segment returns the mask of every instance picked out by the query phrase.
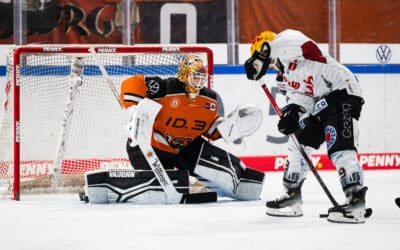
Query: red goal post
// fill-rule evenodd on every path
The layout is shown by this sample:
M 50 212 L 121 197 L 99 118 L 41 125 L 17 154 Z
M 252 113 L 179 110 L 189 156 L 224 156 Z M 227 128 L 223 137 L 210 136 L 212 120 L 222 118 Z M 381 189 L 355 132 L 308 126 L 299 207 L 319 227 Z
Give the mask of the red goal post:
M 213 68 L 213 53 L 209 48 L 198 46 L 106 46 L 41 45 L 15 47 L 9 52 L 7 66 L 7 83 L 3 93 L 0 115 L 0 196 L 9 196 L 19 201 L 21 192 L 38 190 L 46 192 L 77 190 L 83 189 L 83 173 L 90 170 L 106 168 L 131 168 L 125 151 L 126 135 L 124 127 L 129 120 L 126 112 L 121 109 L 116 98 L 122 81 L 133 74 L 154 75 L 165 77 L 175 76 L 178 64 L 187 54 L 197 54 L 204 60 L 208 68 L 210 88 L 212 84 Z

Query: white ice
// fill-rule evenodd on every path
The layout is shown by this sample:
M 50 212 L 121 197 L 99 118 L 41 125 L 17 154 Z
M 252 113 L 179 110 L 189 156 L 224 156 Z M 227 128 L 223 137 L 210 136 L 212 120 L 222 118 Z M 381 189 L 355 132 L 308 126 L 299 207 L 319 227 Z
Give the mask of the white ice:
M 365 171 L 366 184 L 369 188 L 367 195 L 367 204 L 375 211 L 365 224 L 352 225 L 331 223 L 319 218 L 319 214 L 327 211 L 331 204 L 311 172 L 303 186 L 304 216 L 299 218 L 282 218 L 265 216 L 265 200 L 274 198 L 280 190 L 281 173 L 267 173 L 266 181 L 261 201 L 252 202 L 238 202 L 225 199 L 213 204 L 191 205 L 146 205 L 116 204 L 94 205 L 80 202 L 77 195 L 24 195 L 21 201 L 0 201 L 0 250 L 101 250 L 105 249 L 120 250 L 125 249 L 136 250 L 161 250 L 165 249 L 184 250 L 241 250 L 260 249 L 271 250 L 275 249 L 302 250 L 393 250 L 400 249 L 400 240 L 395 237 L 400 237 L 400 209 L 394 203 L 394 199 L 400 196 L 400 171 Z M 332 193 L 340 203 L 344 200 L 335 171 L 319 172 Z

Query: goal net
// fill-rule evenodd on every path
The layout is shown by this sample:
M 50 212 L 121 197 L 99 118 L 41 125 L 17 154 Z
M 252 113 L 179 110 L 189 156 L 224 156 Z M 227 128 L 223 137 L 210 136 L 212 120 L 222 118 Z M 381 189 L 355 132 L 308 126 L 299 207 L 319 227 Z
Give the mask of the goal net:
M 131 168 L 126 151 L 127 133 L 124 129 L 130 118 L 127 112 L 120 107 L 118 99 L 121 81 L 132 75 L 137 74 L 165 77 L 175 76 L 179 62 L 188 54 L 196 54 L 207 63 L 210 76 L 213 72 L 213 62 L 212 51 L 205 47 L 167 47 L 107 46 L 45 46 L 15 47 L 8 52 L 7 71 L 7 81 L 2 92 L 0 115 L 0 196 L 20 200 L 20 193 L 30 192 L 83 191 L 84 180 L 83 173 L 90 170 Z

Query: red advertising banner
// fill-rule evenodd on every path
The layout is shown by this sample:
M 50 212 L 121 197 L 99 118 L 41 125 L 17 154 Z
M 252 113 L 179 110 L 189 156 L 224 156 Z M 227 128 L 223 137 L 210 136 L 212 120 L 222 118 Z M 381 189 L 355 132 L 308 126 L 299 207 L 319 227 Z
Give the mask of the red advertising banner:
M 99 169 L 123 169 L 130 168 L 130 164 L 128 159 L 77 159 L 73 160 L 64 160 L 62 166 L 62 174 L 72 174 L 83 173 L 87 171 Z M 359 160 L 364 170 L 400 170 L 400 153 L 367 153 L 358 155 Z M 285 155 L 276 155 L 272 156 L 263 156 L 241 157 L 240 158 L 248 167 L 265 172 L 272 172 L 283 171 L 286 157 Z M 35 176 L 47 176 L 49 173 L 49 168 L 55 163 L 52 161 L 23 161 L 21 169 L 21 178 L 29 178 Z M 326 155 L 313 155 L 311 159 L 314 165 L 318 171 L 335 170 L 334 166 Z M 2 171 L 6 173 L 9 166 L 10 165 L 2 163 L 0 166 L 7 169 Z M 80 166 L 87 166 L 77 168 L 78 164 Z
M 391 170 L 395 169 L 400 170 L 400 153 L 367 153 L 363 154 L 359 154 L 358 158 L 364 170 Z M 263 156 L 245 157 L 241 157 L 241 160 L 248 166 L 255 169 L 266 172 L 269 171 L 283 171 L 285 162 L 286 156 L 282 155 L 278 155 L 276 156 Z M 311 159 L 316 169 L 321 170 L 335 170 L 335 169 L 330 160 L 326 155 L 313 155 Z

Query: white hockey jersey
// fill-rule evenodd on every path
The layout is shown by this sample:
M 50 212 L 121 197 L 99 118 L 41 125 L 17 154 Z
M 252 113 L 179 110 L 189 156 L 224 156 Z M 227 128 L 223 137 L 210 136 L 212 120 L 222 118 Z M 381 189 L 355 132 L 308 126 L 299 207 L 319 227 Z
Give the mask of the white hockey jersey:
M 278 87 L 287 93 L 288 103 L 294 103 L 302 106 L 307 109 L 308 113 L 312 111 L 315 101 L 335 90 L 342 89 L 346 89 L 347 94 L 362 97 L 362 92 L 358 81 L 351 71 L 327 54 L 323 53 L 314 41 L 309 38 L 302 33 L 298 31 L 288 29 L 276 35 L 275 40 L 270 43 L 271 49 L 271 58 L 279 58 L 284 67 L 284 79 L 283 83 L 278 83 Z

